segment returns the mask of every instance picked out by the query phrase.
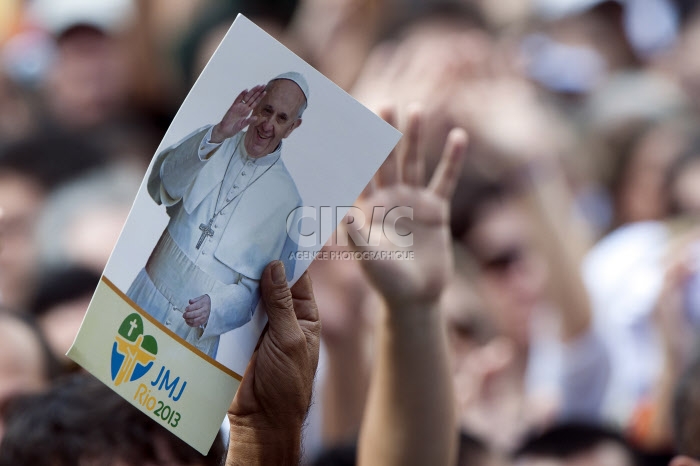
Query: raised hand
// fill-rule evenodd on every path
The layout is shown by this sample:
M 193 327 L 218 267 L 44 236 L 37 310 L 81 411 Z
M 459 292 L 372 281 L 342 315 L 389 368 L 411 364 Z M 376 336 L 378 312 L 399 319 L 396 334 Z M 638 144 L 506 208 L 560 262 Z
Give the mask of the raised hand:
M 265 94 L 265 85 L 258 85 L 249 90 L 245 88 L 236 98 L 219 123 L 213 127 L 212 132 L 211 142 L 215 143 L 219 143 L 237 134 L 244 128 L 249 125 L 254 125 L 258 118 L 251 114 L 255 109 Z
M 450 244 L 449 215 L 449 203 L 458 178 L 467 143 L 467 133 L 462 129 L 456 128 L 451 131 L 445 144 L 440 162 L 429 184 L 425 185 L 425 166 L 424 155 L 419 152 L 421 124 L 421 112 L 415 109 L 410 112 L 403 140 L 389 156 L 359 200 L 358 205 L 370 219 L 375 208 L 384 206 L 386 213 L 397 207 L 405 206 L 412 208 L 413 218 L 403 217 L 396 220 L 396 231 L 401 235 L 412 234 L 412 246 L 397 246 L 383 233 L 378 246 L 362 247 L 358 250 L 384 253 L 399 252 L 413 252 L 414 260 L 395 260 L 389 259 L 363 260 L 362 265 L 370 280 L 391 307 L 396 308 L 417 306 L 422 307 L 437 301 L 452 272 L 452 254 Z M 385 111 L 382 116 L 389 123 L 394 124 L 395 117 L 392 111 Z M 368 239 L 367 225 L 361 232 Z M 374 224 L 371 229 L 382 228 L 382 224 Z M 392 226 L 384 223 L 384 231 Z
M 409 115 L 403 140 L 380 169 L 359 204 L 366 214 L 379 206 L 389 212 L 397 208 L 412 209 L 412 217 L 401 217 L 395 222 L 383 220 L 384 234 L 379 235 L 378 246 L 369 246 L 369 252 L 383 255 L 381 259 L 361 260 L 362 265 L 370 281 L 383 297 L 386 304 L 376 329 L 376 348 L 374 366 L 358 444 L 358 464 L 390 466 L 408 464 L 455 465 L 457 448 L 456 443 L 454 395 L 443 320 L 439 310 L 438 301 L 453 272 L 453 263 L 449 222 L 449 203 L 457 181 L 467 141 L 466 133 L 461 129 L 452 130 L 445 144 L 442 157 L 430 183 L 426 186 L 423 154 L 419 152 L 421 113 L 414 109 Z M 413 259 L 402 260 L 383 257 L 398 253 L 413 253 Z M 412 238 L 409 244 L 397 246 L 400 238 Z M 393 113 L 385 112 L 384 118 L 393 124 Z

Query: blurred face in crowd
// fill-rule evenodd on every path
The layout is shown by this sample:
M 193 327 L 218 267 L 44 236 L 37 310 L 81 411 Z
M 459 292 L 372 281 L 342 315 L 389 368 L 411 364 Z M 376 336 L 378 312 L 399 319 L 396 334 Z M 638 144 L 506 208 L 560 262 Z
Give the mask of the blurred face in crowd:
M 24 324 L 14 319 L 0 316 L 0 439 L 3 433 L 2 412 L 4 407 L 11 397 L 23 393 L 38 391 L 46 387 L 47 383 L 44 358 L 37 336 Z
M 443 293 L 441 300 L 441 309 L 445 317 L 448 329 L 448 340 L 450 344 L 451 353 L 455 356 L 454 360 L 459 361 L 472 354 L 482 340 L 481 335 L 488 332 L 485 328 L 488 324 L 484 315 L 483 304 L 476 294 L 474 289 L 460 277 L 455 277 Z
M 514 348 L 508 339 L 496 335 L 493 323 L 483 301 L 481 300 L 468 277 L 456 275 L 443 293 L 440 305 L 447 324 L 448 338 L 453 374 L 453 380 L 458 421 L 462 428 L 495 446 L 503 446 L 511 437 L 513 425 L 512 419 L 494 415 L 491 404 L 494 400 L 494 393 L 501 393 L 499 401 L 503 401 L 502 393 L 494 386 L 499 375 L 506 373 L 514 359 Z M 493 460 L 484 464 L 502 464 Z
M 611 71 L 626 68 L 634 64 L 634 54 L 626 38 L 622 20 L 623 7 L 615 2 L 600 2 L 604 3 L 596 8 L 586 9 L 578 14 L 568 15 L 548 26 L 546 31 L 557 41 L 564 44 L 583 48 L 593 52 L 603 58 L 606 68 Z
M 533 312 L 543 296 L 546 277 L 546 269 L 543 259 L 533 244 L 531 226 L 527 217 L 515 201 L 509 200 L 493 201 L 484 208 L 479 220 L 466 239 L 469 243 L 480 269 L 477 284 L 487 307 L 492 314 L 500 333 L 511 339 L 520 347 L 526 347 L 528 343 L 530 322 Z
M 441 296 L 440 307 L 447 323 L 448 339 L 451 354 L 453 358 L 453 368 L 456 373 L 469 365 L 469 359 L 479 359 L 478 364 L 483 363 L 482 353 L 488 352 L 491 344 L 497 340 L 493 321 L 485 305 L 478 292 L 473 285 L 473 277 L 456 274 Z
M 305 97 L 299 86 L 291 80 L 285 79 L 279 79 L 271 82 L 266 89 L 266 93 L 256 108 L 253 113 L 258 119 L 256 125 L 248 129 L 245 138 L 245 147 L 251 157 L 261 157 L 274 151 L 282 140 L 287 137 L 300 125 L 302 120 L 298 118 L 299 110 L 305 101 Z
M 633 466 L 634 464 L 628 453 L 620 446 L 612 442 L 605 442 L 585 452 L 573 456 L 567 459 L 540 457 L 531 456 L 520 459 L 515 462 L 515 466 Z
M 2 173 L 0 177 L 0 209 L 2 213 L 0 217 L 0 304 L 11 309 L 16 310 L 25 304 L 34 282 L 36 257 L 37 251 L 34 239 L 34 227 L 43 203 L 43 193 L 36 183 L 21 175 L 10 173 Z
M 92 28 L 78 26 L 68 31 L 59 39 L 56 60 L 48 75 L 46 96 L 54 116 L 63 124 L 70 127 L 84 128 L 102 123 L 114 116 L 125 102 L 127 95 L 127 65 L 125 55 L 118 41 L 114 38 Z
M 685 456 L 676 456 L 668 466 L 700 466 L 700 460 L 693 459 L 689 457 Z

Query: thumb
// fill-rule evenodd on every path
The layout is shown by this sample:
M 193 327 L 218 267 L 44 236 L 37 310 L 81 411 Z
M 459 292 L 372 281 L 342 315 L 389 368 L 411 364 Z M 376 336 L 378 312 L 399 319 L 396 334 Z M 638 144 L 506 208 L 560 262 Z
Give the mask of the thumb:
M 267 310 L 269 325 L 268 331 L 275 335 L 289 335 L 290 332 L 301 331 L 295 315 L 291 290 L 288 286 L 284 265 L 281 261 L 273 261 L 265 268 L 261 281 L 261 292 L 263 301 Z

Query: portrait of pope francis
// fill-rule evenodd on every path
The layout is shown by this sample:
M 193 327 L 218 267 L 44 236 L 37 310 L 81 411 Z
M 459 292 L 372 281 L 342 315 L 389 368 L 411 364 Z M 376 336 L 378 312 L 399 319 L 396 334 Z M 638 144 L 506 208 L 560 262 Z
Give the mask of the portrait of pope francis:
M 212 357 L 216 357 L 220 336 L 249 322 L 259 300 L 259 281 L 265 265 L 274 260 L 284 260 L 288 278 L 294 264 L 287 261 L 296 246 L 286 233 L 287 218 L 302 202 L 298 190 L 283 161 L 283 141 L 299 127 L 308 102 L 309 90 L 305 78 L 297 72 L 287 72 L 273 78 L 268 83 L 241 91 L 219 122 L 194 131 L 178 143 L 157 155 L 148 180 L 148 192 L 156 203 L 164 206 L 169 217 L 168 223 L 144 267 L 138 274 L 126 293 L 135 303 L 188 343 Z

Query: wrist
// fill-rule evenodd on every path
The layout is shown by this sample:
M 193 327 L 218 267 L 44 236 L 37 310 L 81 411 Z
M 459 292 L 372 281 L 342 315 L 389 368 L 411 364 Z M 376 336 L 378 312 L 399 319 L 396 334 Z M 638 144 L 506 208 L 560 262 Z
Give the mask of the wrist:
M 209 142 L 211 143 L 218 144 L 222 142 L 226 139 L 221 133 L 219 129 L 219 124 L 217 124 L 212 127 L 211 136 Z
M 229 445 L 226 466 L 243 465 L 265 465 L 269 464 L 290 465 L 298 465 L 301 457 L 301 425 L 285 428 L 262 426 L 253 426 L 251 422 L 230 416 L 230 432 Z
M 398 314 L 404 316 L 413 316 L 420 319 L 424 318 L 429 315 L 439 314 L 439 297 L 434 299 L 407 301 L 401 301 L 387 300 L 385 297 L 385 304 L 389 314 L 390 315 Z
M 440 312 L 439 306 L 437 301 L 429 301 L 425 302 L 419 302 L 399 304 L 386 302 L 385 322 L 388 328 L 402 332 L 410 332 L 414 329 L 422 329 L 427 330 L 433 328 L 437 329 L 442 327 L 443 323 L 443 318 Z

